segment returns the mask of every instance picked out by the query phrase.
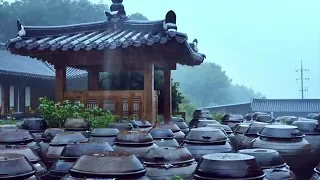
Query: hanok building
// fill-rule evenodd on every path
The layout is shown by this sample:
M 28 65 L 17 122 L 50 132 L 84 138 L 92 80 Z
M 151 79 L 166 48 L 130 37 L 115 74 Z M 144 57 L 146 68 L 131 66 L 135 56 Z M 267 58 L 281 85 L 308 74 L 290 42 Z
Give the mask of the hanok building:
M 50 63 L 38 61 L 34 59 L 26 57 L 11 54 L 6 48 L 4 44 L 0 43 L 0 100 L 1 114 L 5 116 L 11 110 L 15 113 L 17 117 L 22 117 L 34 112 L 39 104 L 39 98 L 44 96 L 54 100 L 55 98 L 55 71 Z M 68 82 L 67 87 L 71 89 L 81 89 L 85 88 L 80 82 L 87 80 L 87 72 L 71 68 L 67 68 L 67 72 Z
M 56 100 L 61 101 L 65 99 L 72 100 L 80 100 L 89 108 L 99 107 L 109 110 L 111 109 L 124 118 L 128 118 L 129 115 L 134 115 L 138 118 L 154 122 L 157 118 L 157 103 L 158 93 L 154 89 L 154 68 L 164 70 L 164 116 L 165 120 L 169 120 L 171 116 L 171 71 L 176 69 L 177 63 L 190 66 L 200 65 L 206 57 L 197 51 L 197 39 L 190 43 L 188 41 L 188 37 L 185 33 L 177 32 L 176 15 L 173 11 L 169 11 L 166 15 L 164 20 L 154 21 L 143 21 L 129 20 L 127 16 L 121 0 L 112 0 L 113 4 L 110 7 L 110 11 L 105 13 L 106 17 L 106 21 L 63 26 L 48 26 L 44 27 L 30 26 L 22 26 L 18 19 L 18 36 L 8 41 L 7 46 L 12 53 L 36 58 L 53 64 L 56 71 Z M 107 91 L 99 89 L 99 72 L 134 72 L 144 72 L 144 91 L 135 90 L 125 91 Z M 66 67 L 71 67 L 88 71 L 88 79 L 89 91 L 66 91 Z

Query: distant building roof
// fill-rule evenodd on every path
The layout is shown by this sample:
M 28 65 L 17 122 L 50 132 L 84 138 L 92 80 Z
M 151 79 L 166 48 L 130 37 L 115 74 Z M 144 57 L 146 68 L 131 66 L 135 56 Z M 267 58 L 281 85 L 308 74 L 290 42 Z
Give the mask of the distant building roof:
M 202 109 L 208 109 L 221 108 L 225 107 L 236 106 L 250 104 L 250 102 L 242 102 L 244 103 L 240 103 L 228 104 L 221 105 L 211 106 L 205 107 Z
M 54 66 L 46 62 L 39 61 L 31 58 L 12 54 L 8 51 L 6 49 L 3 43 L 0 43 L 0 74 L 19 76 L 48 79 L 54 79 L 55 77 L 55 71 Z M 87 75 L 87 71 L 82 70 L 68 67 L 66 71 L 66 74 L 67 78 L 75 78 L 85 76 Z
M 310 112 L 308 113 L 315 112 L 320 112 L 320 99 L 252 99 L 251 103 L 251 107 L 252 111 L 267 112 Z

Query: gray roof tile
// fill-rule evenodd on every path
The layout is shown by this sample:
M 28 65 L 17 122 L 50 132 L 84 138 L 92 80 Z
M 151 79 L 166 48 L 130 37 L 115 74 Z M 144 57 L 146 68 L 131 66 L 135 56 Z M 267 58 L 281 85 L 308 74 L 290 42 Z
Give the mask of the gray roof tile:
M 252 99 L 251 106 L 252 111 L 269 112 L 307 112 L 311 113 L 312 112 L 320 112 L 320 99 Z

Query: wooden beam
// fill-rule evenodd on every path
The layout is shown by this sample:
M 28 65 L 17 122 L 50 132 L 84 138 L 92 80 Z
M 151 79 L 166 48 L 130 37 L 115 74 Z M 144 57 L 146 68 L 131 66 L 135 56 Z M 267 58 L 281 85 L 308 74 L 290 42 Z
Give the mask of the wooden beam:
M 154 66 L 151 62 L 147 62 L 145 67 L 144 76 L 144 117 L 143 119 L 146 120 L 150 121 L 153 125 L 154 124 L 156 120 L 152 117 L 154 117 L 153 113 L 155 112 L 154 97 Z
M 66 66 L 62 65 L 55 65 L 56 75 L 56 102 L 61 102 L 63 101 L 64 93 L 66 90 Z
M 163 95 L 164 101 L 164 121 L 168 123 L 172 116 L 172 101 L 171 84 L 171 71 L 169 70 L 165 70 L 164 73 L 164 87 L 163 85 L 164 91 L 164 97 Z
M 98 90 L 99 88 L 99 69 L 96 67 L 88 67 L 88 89 L 91 90 Z

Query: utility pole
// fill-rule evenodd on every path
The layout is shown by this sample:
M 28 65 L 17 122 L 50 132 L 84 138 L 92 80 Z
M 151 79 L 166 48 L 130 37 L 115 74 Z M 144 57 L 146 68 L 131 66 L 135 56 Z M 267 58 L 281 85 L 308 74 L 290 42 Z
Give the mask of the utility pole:
M 308 91 L 308 87 L 305 87 L 304 83 L 305 79 L 306 81 L 310 79 L 309 78 L 305 78 L 304 76 L 304 72 L 308 72 L 310 70 L 308 69 L 304 69 L 303 67 L 303 63 L 301 59 L 301 65 L 300 69 L 297 69 L 296 72 L 300 72 L 300 78 L 295 79 L 298 81 L 300 81 L 301 85 L 301 86 L 299 90 L 300 92 L 301 90 L 301 99 L 304 99 L 304 92 Z

